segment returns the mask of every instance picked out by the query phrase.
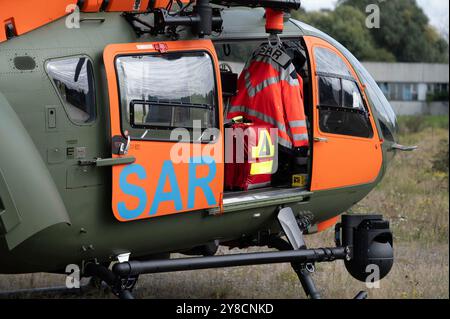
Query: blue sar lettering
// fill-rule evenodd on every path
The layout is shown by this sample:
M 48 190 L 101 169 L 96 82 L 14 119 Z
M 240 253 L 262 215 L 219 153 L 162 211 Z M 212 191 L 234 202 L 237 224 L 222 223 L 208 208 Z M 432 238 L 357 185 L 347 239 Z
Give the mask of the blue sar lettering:
M 161 170 L 151 206 L 148 215 L 156 215 L 160 204 L 164 202 L 173 202 L 175 211 L 190 210 L 195 208 L 197 189 L 202 192 L 209 206 L 218 205 L 210 184 L 216 176 L 217 169 L 215 160 L 212 157 L 204 156 L 202 157 L 195 157 L 191 158 L 188 166 L 188 185 L 184 185 L 187 189 L 187 206 L 183 208 L 183 205 L 179 182 L 178 182 L 173 163 L 169 161 L 164 162 Z M 128 209 L 125 202 L 118 202 L 118 213 L 123 219 L 130 220 L 136 219 L 144 213 L 147 206 L 148 197 L 144 188 L 130 183 L 127 180 L 130 175 L 135 174 L 141 180 L 148 178 L 144 166 L 137 164 L 133 164 L 123 168 L 119 178 L 119 186 L 123 193 L 130 196 L 136 197 L 139 201 L 138 207 L 134 209 Z M 197 166 L 208 166 L 208 173 L 206 177 L 197 178 Z M 167 183 L 170 190 L 165 192 L 164 190 Z

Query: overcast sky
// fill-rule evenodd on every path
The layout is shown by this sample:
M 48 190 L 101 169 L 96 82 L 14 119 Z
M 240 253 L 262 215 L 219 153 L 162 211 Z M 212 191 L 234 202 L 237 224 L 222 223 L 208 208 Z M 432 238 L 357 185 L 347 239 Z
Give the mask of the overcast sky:
M 444 32 L 444 30 L 448 30 L 449 24 L 449 0 L 417 0 L 418 3 L 423 9 L 430 19 L 431 24 L 437 28 L 440 32 Z M 318 10 L 324 8 L 333 8 L 338 0 L 302 0 L 302 6 L 307 10 Z M 381 0 L 384 1 L 396 1 L 394 0 Z M 375 4 L 378 0 L 374 0 Z

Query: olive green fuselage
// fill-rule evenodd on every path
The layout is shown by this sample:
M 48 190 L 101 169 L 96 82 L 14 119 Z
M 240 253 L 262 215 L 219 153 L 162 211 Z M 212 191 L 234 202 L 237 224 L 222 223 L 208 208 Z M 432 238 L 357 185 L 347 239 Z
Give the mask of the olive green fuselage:
M 52 272 L 63 271 L 67 264 L 79 264 L 95 258 L 99 261 L 107 262 L 120 253 L 131 252 L 132 258 L 187 249 L 215 240 L 228 241 L 269 229 L 277 231 L 277 211 L 280 204 L 276 203 L 215 215 L 202 211 L 191 212 L 125 223 L 116 220 L 111 209 L 111 167 L 80 166 L 77 159 L 68 156 L 67 149 L 85 148 L 87 159 L 111 157 L 108 92 L 102 56 L 105 46 L 112 43 L 147 42 L 159 39 L 147 37 L 138 38 L 124 18 L 115 13 L 82 14 L 87 17 L 103 17 L 105 21 L 84 21 L 79 29 L 66 29 L 64 18 L 29 33 L 0 44 L 0 273 Z M 45 63 L 51 58 L 86 55 L 92 60 L 94 68 L 97 114 L 96 122 L 89 125 L 76 125 L 70 121 L 52 83 L 45 70 Z M 388 154 L 383 145 L 383 165 L 376 181 L 365 185 L 305 194 L 300 202 L 286 203 L 298 213 L 307 212 L 315 224 L 343 213 L 366 196 L 379 183 L 384 173 Z M 211 38 L 215 41 L 262 38 L 266 37 L 262 16 L 250 14 L 250 10 L 230 10 L 224 17 L 224 32 L 219 36 Z M 30 56 L 37 64 L 33 70 L 19 70 L 14 62 L 15 56 Z M 288 20 L 283 36 L 298 38 L 307 33 Z M 49 125 L 50 110 L 56 112 L 56 125 Z

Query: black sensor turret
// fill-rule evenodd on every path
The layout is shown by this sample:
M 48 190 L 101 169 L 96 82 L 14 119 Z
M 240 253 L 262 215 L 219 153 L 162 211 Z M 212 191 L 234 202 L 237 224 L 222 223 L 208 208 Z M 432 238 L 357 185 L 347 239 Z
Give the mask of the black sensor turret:
M 383 220 L 382 215 L 342 215 L 342 223 L 337 226 L 337 230 L 343 234 L 338 234 L 337 239 L 343 247 L 349 247 L 351 251 L 351 258 L 345 261 L 345 266 L 349 273 L 357 280 L 364 282 L 370 278 L 369 275 L 375 275 L 380 280 L 387 276 L 391 270 L 394 262 L 393 243 L 393 236 L 388 221 Z M 377 273 L 373 274 L 373 271 L 377 271 Z

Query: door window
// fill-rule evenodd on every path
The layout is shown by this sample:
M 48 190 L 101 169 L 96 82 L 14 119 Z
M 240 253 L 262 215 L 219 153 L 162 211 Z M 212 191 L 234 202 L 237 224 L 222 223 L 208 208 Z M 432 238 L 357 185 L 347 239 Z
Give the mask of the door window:
M 171 52 L 173 53 L 143 55 L 121 56 L 116 59 L 116 67 L 119 85 L 122 132 L 128 131 L 132 139 L 151 140 L 170 140 L 171 129 L 184 128 L 191 131 L 196 127 L 201 127 L 201 129 L 216 128 L 218 121 L 216 86 L 212 58 L 205 52 L 187 53 Z
M 319 79 L 319 97 L 320 105 L 333 107 L 337 107 L 341 106 L 342 100 L 341 96 L 342 92 L 341 82 L 339 78 L 335 78 L 320 76 Z
M 360 90 L 356 81 L 346 64 L 337 54 L 330 50 L 322 47 L 315 47 L 314 52 L 316 59 L 316 71 L 318 79 L 319 99 L 319 125 L 322 132 L 327 133 L 367 138 L 371 138 L 373 134 L 368 112 L 365 106 Z

